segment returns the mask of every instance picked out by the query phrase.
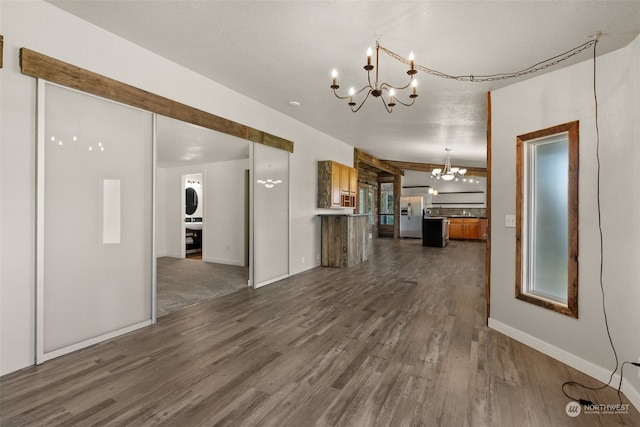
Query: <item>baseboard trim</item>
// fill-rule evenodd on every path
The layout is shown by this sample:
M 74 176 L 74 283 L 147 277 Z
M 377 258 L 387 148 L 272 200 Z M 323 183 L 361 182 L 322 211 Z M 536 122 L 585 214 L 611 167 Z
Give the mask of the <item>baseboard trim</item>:
M 492 329 L 535 349 L 597 380 L 605 383 L 609 381 L 610 371 L 551 344 L 494 319 L 490 318 L 487 325 Z M 627 380 L 623 378 L 623 385 L 622 390 L 631 403 L 635 408 L 640 410 L 640 392 Z M 617 390 L 617 386 L 620 381 L 620 375 L 615 373 L 611 383 L 613 388 Z
M 177 258 L 184 258 L 181 254 L 171 253 L 166 253 L 162 256 L 164 257 Z M 157 259 L 158 258 L 161 256 L 157 255 Z
M 240 266 L 244 266 L 243 262 L 233 260 L 229 260 L 205 257 L 203 257 L 203 261 L 211 263 L 215 263 L 229 265 Z

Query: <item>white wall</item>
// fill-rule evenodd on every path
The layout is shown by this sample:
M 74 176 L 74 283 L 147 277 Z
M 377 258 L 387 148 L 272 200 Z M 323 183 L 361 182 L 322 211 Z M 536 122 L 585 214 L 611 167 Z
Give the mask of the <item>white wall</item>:
M 164 180 L 162 188 L 158 179 L 157 186 L 163 200 L 163 214 L 166 218 L 164 224 L 156 226 L 156 238 L 158 242 L 165 241 L 161 251 L 158 244 L 157 256 L 181 257 L 181 234 L 184 230 L 184 211 L 181 199 L 182 192 L 181 188 L 182 176 L 190 174 L 202 174 L 204 194 L 201 201 L 203 216 L 203 261 L 245 266 L 247 248 L 245 247 L 246 237 L 244 218 L 245 171 L 250 168 L 249 159 L 235 161 L 217 162 L 199 165 L 165 168 L 158 168 Z M 161 205 L 156 205 L 157 216 Z
M 606 381 L 615 363 L 605 330 L 599 276 L 599 244 L 596 190 L 596 141 L 593 86 L 593 61 L 588 61 L 492 92 L 493 141 L 492 164 L 497 166 L 492 172 L 491 326 L 595 377 Z M 515 228 L 504 228 L 505 214 L 515 214 L 515 136 L 575 120 L 580 120 L 579 195 L 579 319 L 573 319 L 514 298 L 515 268 Z M 637 308 L 640 297 L 639 272 L 638 268 L 640 232 L 638 219 L 640 215 L 638 189 L 640 161 L 639 148 L 640 144 L 639 117 L 640 92 L 638 88 L 640 39 L 625 48 L 597 59 L 597 77 L 602 173 L 602 221 L 604 236 L 604 285 L 610 329 L 620 361 L 636 361 L 640 354 L 640 312 Z M 628 367 L 625 372 L 626 393 L 636 405 L 640 407 L 640 383 L 636 368 Z
M 1 240 L 0 283 L 0 375 L 34 364 L 35 279 L 34 274 L 35 252 L 35 80 L 19 72 L 19 48 L 26 47 L 140 88 L 250 126 L 295 142 L 295 151 L 291 156 L 291 239 L 290 274 L 296 274 L 320 264 L 320 233 L 316 205 L 316 161 L 331 160 L 352 165 L 353 148 L 333 138 L 137 46 L 42 1 L 6 1 L 1 2 L 0 32 L 4 35 L 4 67 L 0 73 L 2 91 L 0 128 L 2 132 L 0 170 L 1 183 L 0 230 Z

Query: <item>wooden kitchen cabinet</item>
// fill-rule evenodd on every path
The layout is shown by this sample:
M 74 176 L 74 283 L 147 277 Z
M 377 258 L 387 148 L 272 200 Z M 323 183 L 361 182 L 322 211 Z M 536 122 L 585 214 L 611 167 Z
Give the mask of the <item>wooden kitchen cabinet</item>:
M 488 236 L 487 222 L 487 218 L 480 218 L 479 221 L 479 239 L 484 240 L 486 240 Z
M 351 167 L 332 161 L 318 161 L 318 184 L 317 198 L 318 208 L 355 207 L 355 199 L 358 191 L 357 170 Z
M 463 219 L 464 229 L 464 239 L 479 239 L 479 218 L 468 218 Z
M 462 218 L 449 218 L 450 222 L 449 227 L 449 239 L 464 239 L 464 224 Z
M 482 235 L 486 234 L 486 219 L 474 218 L 462 218 L 450 217 L 449 236 L 450 239 L 459 239 L 476 240 L 483 239 Z M 481 222 L 484 221 L 484 232 L 482 229 Z

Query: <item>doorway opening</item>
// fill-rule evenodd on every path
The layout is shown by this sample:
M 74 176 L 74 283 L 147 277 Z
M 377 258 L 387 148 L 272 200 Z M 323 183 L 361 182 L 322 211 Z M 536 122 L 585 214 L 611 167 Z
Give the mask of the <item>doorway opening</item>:
M 203 256 L 203 207 L 204 203 L 202 187 L 203 181 L 203 173 L 198 173 L 183 176 L 185 199 L 184 217 L 185 257 L 191 259 L 202 260 Z
M 156 317 L 160 317 L 203 302 L 247 288 L 249 277 L 249 201 L 248 172 L 251 168 L 250 153 L 250 142 L 162 116 L 157 116 L 156 154 L 156 268 L 157 276 Z

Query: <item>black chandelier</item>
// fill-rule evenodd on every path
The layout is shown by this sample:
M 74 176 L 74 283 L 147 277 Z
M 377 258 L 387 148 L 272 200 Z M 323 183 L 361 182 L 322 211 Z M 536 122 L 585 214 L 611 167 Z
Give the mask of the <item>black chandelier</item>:
M 368 84 L 356 92 L 354 88 L 350 88 L 348 96 L 342 96 L 337 93 L 337 89 L 340 87 L 337 83 L 337 72 L 334 68 L 332 72 L 333 81 L 331 87 L 336 97 L 340 99 L 349 99 L 348 105 L 354 113 L 360 110 L 370 95 L 381 99 L 385 108 L 390 114 L 397 102 L 405 106 L 412 106 L 417 96 L 417 80 L 413 77 L 417 72 L 414 63 L 414 56 L 412 51 L 409 56 L 409 70 L 406 72 L 409 77 L 409 81 L 405 86 L 397 87 L 384 82 L 379 83 L 379 64 L 378 66 L 380 46 L 376 41 L 376 50 L 375 67 L 371 64 L 372 56 L 372 48 L 367 49 L 367 64 L 363 67 L 367 72 L 367 76 Z M 409 88 L 411 85 L 410 101 L 405 102 L 399 98 L 396 92 Z M 358 96 L 365 91 L 366 95 L 359 104 L 353 100 Z M 372 84 L 371 75 L 371 71 L 375 69 L 375 80 Z

